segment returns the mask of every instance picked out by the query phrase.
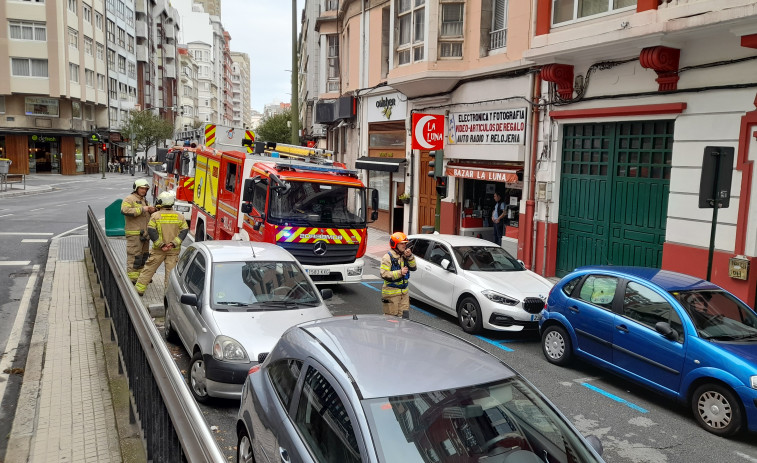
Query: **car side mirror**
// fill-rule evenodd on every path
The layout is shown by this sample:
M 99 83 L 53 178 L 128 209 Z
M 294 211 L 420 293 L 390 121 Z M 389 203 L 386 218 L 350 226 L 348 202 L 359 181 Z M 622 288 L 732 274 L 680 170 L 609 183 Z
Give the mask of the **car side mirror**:
M 371 208 L 375 211 L 379 209 L 379 194 L 377 189 L 371 189 Z
M 198 303 L 198 299 L 196 295 L 191 293 L 186 293 L 188 294 L 182 294 L 180 298 L 180 302 L 183 304 L 188 305 L 195 307 L 199 309 Z
M 248 177 L 244 183 L 242 201 L 247 202 L 252 202 L 254 197 L 254 179 Z
M 601 442 L 597 436 L 591 435 L 586 437 L 586 440 L 593 449 L 601 456 L 603 452 L 603 446 Z
M 320 292 L 323 299 L 326 300 L 331 299 L 333 295 L 333 293 L 332 289 L 327 288 L 325 289 L 321 289 Z
M 667 339 L 674 341 L 678 341 L 678 334 L 676 330 L 672 329 L 669 323 L 665 322 L 656 322 L 655 327 L 656 331 L 662 335 Z
M 455 269 L 454 266 L 452 266 L 450 261 L 446 258 L 441 260 L 440 264 L 442 268 L 452 273 L 455 273 Z
M 378 211 L 374 210 L 371 214 L 371 221 L 375 222 L 378 218 L 379 216 Z

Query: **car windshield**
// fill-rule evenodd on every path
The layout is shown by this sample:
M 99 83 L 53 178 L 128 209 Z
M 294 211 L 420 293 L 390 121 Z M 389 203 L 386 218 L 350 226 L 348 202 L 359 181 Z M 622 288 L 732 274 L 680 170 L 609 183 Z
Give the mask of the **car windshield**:
M 729 293 L 715 290 L 707 291 L 675 291 L 671 293 L 681 304 L 689 315 L 700 337 L 720 341 L 738 341 L 757 342 L 757 314 Z
M 279 224 L 285 222 L 291 225 L 316 226 L 328 227 L 333 226 L 357 226 L 365 223 L 365 189 L 342 185 L 311 182 L 290 181 L 288 189 L 274 189 L 271 201 L 269 220 Z
M 554 463 L 599 462 L 584 441 L 548 403 L 529 385 L 516 376 L 503 381 L 470 387 L 394 397 L 364 400 L 363 404 L 380 461 L 385 462 L 469 462 L 548 461 Z
M 525 270 L 523 266 L 503 248 L 494 246 L 460 246 L 452 248 L 456 258 L 463 270 L 488 272 L 511 271 L 520 271 Z
M 211 306 L 217 310 L 264 310 L 291 309 L 307 306 L 315 306 L 321 303 L 315 289 L 295 262 L 241 261 L 215 263 L 212 268 L 212 287 Z

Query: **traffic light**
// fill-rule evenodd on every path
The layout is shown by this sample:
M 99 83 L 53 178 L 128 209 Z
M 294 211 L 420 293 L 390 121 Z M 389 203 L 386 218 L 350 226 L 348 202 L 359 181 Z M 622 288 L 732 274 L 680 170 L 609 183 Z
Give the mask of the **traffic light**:
M 441 177 L 444 175 L 443 168 L 444 155 L 443 150 L 438 150 L 434 151 L 429 151 L 429 156 L 433 159 L 429 162 L 429 166 L 432 170 L 428 172 L 428 177 Z
M 107 143 L 103 142 L 101 145 L 101 148 L 103 152 L 106 152 L 107 150 Z
M 447 198 L 447 186 L 448 176 L 437 176 L 436 179 L 436 187 L 437 195 L 443 198 Z

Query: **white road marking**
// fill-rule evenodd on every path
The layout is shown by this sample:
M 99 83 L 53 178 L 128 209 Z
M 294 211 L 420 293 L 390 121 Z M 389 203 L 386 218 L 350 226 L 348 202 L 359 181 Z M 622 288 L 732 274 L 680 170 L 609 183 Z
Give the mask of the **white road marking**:
M 0 215 L 0 219 L 2 217 L 6 217 L 14 215 L 15 214 L 6 214 L 4 215 Z
M 48 242 L 48 239 L 24 239 L 23 238 L 22 243 L 44 243 Z
M 0 382 L 0 402 L 4 395 L 9 376 L 10 375 L 3 372 L 12 366 L 17 351 L 31 299 L 38 275 L 40 265 L 34 265 L 19 305 L 16 317 L 8 339 L 3 357 L 0 360 L 0 376 L 5 380 Z
M 31 261 L 0 261 L 0 266 L 22 266 L 29 265 Z
M 42 210 L 45 208 L 37 208 L 35 209 L 29 210 L 29 212 L 40 211 L 38 210 Z
M 19 235 L 26 236 L 52 236 L 53 234 L 54 233 L 42 232 L 0 232 L 0 235 L 5 236 L 15 236 Z

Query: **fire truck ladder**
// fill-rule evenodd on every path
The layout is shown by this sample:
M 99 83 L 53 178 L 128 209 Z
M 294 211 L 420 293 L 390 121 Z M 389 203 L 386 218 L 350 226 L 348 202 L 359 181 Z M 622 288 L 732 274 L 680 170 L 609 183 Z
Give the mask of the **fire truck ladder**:
M 259 155 L 264 154 L 271 157 L 294 158 L 317 164 L 332 164 L 333 151 L 316 148 L 312 148 L 288 144 L 271 142 L 254 142 L 254 154 Z M 242 140 L 243 146 L 249 146 L 253 143 L 248 140 Z

